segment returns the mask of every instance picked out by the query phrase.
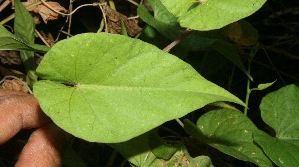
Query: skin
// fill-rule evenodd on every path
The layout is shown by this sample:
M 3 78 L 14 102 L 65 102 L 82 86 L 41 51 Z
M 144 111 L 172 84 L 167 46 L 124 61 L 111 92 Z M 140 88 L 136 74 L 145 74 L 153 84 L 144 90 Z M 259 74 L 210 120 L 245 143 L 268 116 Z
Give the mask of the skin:
M 34 129 L 33 133 L 29 137 L 28 141 L 22 150 L 15 165 L 17 167 L 33 167 L 37 166 L 50 167 L 57 167 L 61 165 L 61 159 L 62 149 L 65 144 L 65 132 L 58 127 L 44 114 L 40 108 L 37 100 L 31 95 L 19 92 L 8 90 L 0 89 L 0 145 L 1 145 L 7 142 L 21 130 L 24 129 Z

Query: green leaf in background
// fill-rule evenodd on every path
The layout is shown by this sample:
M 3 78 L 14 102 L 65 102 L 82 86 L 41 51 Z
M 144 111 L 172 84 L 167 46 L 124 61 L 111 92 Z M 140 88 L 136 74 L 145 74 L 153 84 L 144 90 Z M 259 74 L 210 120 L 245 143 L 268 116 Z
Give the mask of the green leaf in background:
M 153 27 L 167 38 L 171 40 L 173 40 L 177 38 L 184 30 L 180 27 L 175 17 L 170 13 L 164 7 L 159 0 L 152 0 L 148 1 L 151 5 L 153 9 L 154 13 L 154 17 L 150 14 L 145 6 L 141 5 L 138 6 L 137 11 L 140 18 L 148 24 Z
M 211 159 L 207 156 L 200 156 L 194 157 L 194 158 L 190 156 L 187 150 L 183 145 L 180 150 L 179 150 L 174 154 L 170 160 L 164 162 L 161 166 L 170 167 L 174 167 L 178 166 L 178 167 L 182 166 L 187 167 L 214 167 L 214 166 L 211 161 Z
M 232 0 L 221 0 L 223 1 L 215 0 L 197 0 L 199 1 L 191 0 L 161 0 L 164 6 L 173 14 L 177 17 L 179 22 L 182 27 L 190 28 L 191 29 L 203 31 L 217 29 L 224 27 L 224 26 L 239 20 L 248 16 L 252 14 L 262 7 L 266 0 L 238 0 L 240 1 Z
M 244 105 L 243 102 L 222 88 L 208 81 L 199 74 L 188 64 L 174 56 L 160 50 L 154 46 L 144 42 L 124 36 L 102 33 L 95 34 L 91 33 L 77 35 L 69 39 L 57 43 L 45 56 L 37 70 L 38 74 L 43 80 L 37 82 L 34 86 L 34 95 L 38 100 L 44 112 L 51 117 L 54 122 L 63 129 L 76 136 L 89 141 L 104 142 L 120 142 L 130 139 L 146 132 L 170 120 L 181 117 L 189 113 L 210 103 L 218 101 L 230 101 Z
M 35 24 L 34 24 L 32 16 L 22 4 L 19 0 L 15 0 L 14 3 L 15 10 L 14 29 L 15 35 L 20 38 L 24 41 L 29 44 L 34 44 L 34 30 Z M 34 74 L 36 67 L 34 56 L 34 52 L 32 51 L 26 51 L 22 50 L 21 52 L 20 50 L 20 55 L 21 59 L 24 64 L 27 71 L 27 74 L 30 73 L 31 75 L 26 75 L 26 79 L 28 84 L 32 86 L 35 81 L 37 80 L 37 76 L 35 75 Z
M 299 88 L 295 85 L 289 85 L 282 88 L 275 92 L 269 94 L 265 96 L 262 100 L 260 107 L 262 119 L 264 120 L 264 122 L 274 129 L 276 133 L 276 137 L 286 139 L 291 139 L 299 137 Z
M 298 155 L 299 145 L 298 138 L 296 139 L 281 139 L 273 137 L 267 134 L 262 131 L 258 130 L 253 133 L 254 137 L 254 141 L 260 145 L 268 157 L 277 165 L 281 167 L 293 167 L 298 166 L 299 162 L 299 153 Z
M 232 44 L 226 41 L 222 40 L 216 40 L 212 45 L 212 47 L 224 56 L 230 61 L 238 67 L 242 72 L 246 74 L 247 77 L 252 81 L 253 81 L 253 79 L 245 67 L 239 55 L 236 47 Z
M 149 147 L 150 149 L 157 158 L 167 160 L 171 158 L 177 151 L 178 150 L 178 146 L 176 145 L 171 145 L 164 142 L 164 140 L 155 133 L 151 133 L 153 134 L 149 135 L 149 139 L 148 144 L 149 142 Z
M 238 159 L 251 162 L 259 166 L 266 167 L 271 167 L 272 165 L 271 161 L 265 156 L 263 152 L 258 146 L 253 143 L 252 132 L 257 129 L 253 123 L 239 111 L 227 109 L 223 109 L 219 110 L 214 110 L 209 112 L 205 114 L 199 118 L 196 125 L 191 122 L 187 120 L 184 121 L 185 125 L 185 129 L 187 133 L 196 138 L 200 141 L 202 141 L 219 150 Z
M 61 167 L 88 167 L 77 153 L 69 146 L 66 149 L 65 147 L 63 154 Z
M 43 45 L 33 44 L 29 44 L 22 39 L 9 32 L 3 25 L 0 25 L 0 50 L 23 50 L 39 52 L 46 52 L 50 49 L 49 48 Z
M 186 50 L 194 51 L 212 46 L 215 49 L 238 67 L 252 80 L 252 78 L 243 64 L 234 45 L 231 44 L 221 39 L 222 35 L 218 32 L 205 32 L 193 31 L 186 37 L 182 40 L 178 46 L 179 47 Z M 154 11 L 154 16 L 151 15 L 143 5 L 138 6 L 138 13 L 141 19 L 156 29 L 167 38 L 171 40 L 175 40 L 184 30 L 179 26 L 175 17 L 170 13 L 166 9 L 163 5 L 160 0 L 151 0 L 149 1 Z
M 226 36 L 231 40 L 235 42 L 240 45 L 245 46 L 251 46 L 256 44 L 259 38 L 259 35 L 257 30 L 248 22 L 243 20 L 239 20 L 238 22 L 235 22 L 228 25 L 223 28 L 223 31 L 225 35 Z
M 160 166 L 169 167 L 179 166 L 194 167 L 213 167 L 213 165 L 210 158 L 206 156 L 200 156 L 193 158 L 190 156 L 186 148 L 182 145 L 176 148 L 177 151 L 173 152 L 173 148 L 166 148 L 163 144 L 157 145 L 156 144 L 155 148 L 150 147 L 151 140 L 158 141 L 162 140 L 157 134 L 153 132 L 149 132 L 125 142 L 120 143 L 110 144 L 109 145 L 119 152 L 130 162 L 132 166 L 145 167 L 156 167 Z M 171 152 L 172 156 L 168 159 L 161 159 L 157 158 L 153 152 L 158 152 L 156 151 L 163 152 Z M 163 150 L 163 148 L 168 150 Z
M 274 129 L 276 133 L 276 138 L 272 137 L 265 133 L 258 131 L 254 134 L 254 141 L 258 143 L 273 162 L 274 162 L 279 166 L 287 167 L 294 166 L 298 166 L 299 162 L 299 156 L 298 152 L 299 148 L 299 88 L 295 85 L 288 85 L 274 92 L 270 93 L 263 98 L 260 107 L 262 118 L 264 122 Z
M 14 27 L 14 31 L 16 36 L 23 39 L 23 41 L 24 41 L 29 44 L 33 44 L 34 42 L 34 33 L 35 25 L 33 21 L 33 19 L 31 15 L 27 10 L 22 4 L 20 1 L 21 0 L 15 0 L 14 6 L 15 8 L 15 12 Z
M 141 167 L 153 167 L 160 166 L 160 160 L 154 155 L 150 149 L 149 144 L 149 136 L 154 134 L 154 138 L 158 136 L 151 131 L 147 133 L 146 133 L 134 138 L 124 142 L 116 143 L 112 143 L 108 145 L 110 146 L 116 150 L 125 158 L 129 161 L 132 166 Z
M 183 33 L 185 29 L 181 27 L 178 23 L 177 18 L 169 12 L 167 10 L 163 5 L 160 0 L 151 0 L 147 1 L 149 2 L 154 12 L 154 16 L 153 16 L 148 12 L 146 7 L 142 5 L 139 5 L 137 10 L 140 17 L 145 22 L 153 27 L 163 35 L 167 38 L 171 40 L 174 40 Z M 210 46 L 214 41 L 219 39 L 221 35 L 220 33 L 216 32 L 201 32 L 196 31 L 192 32 L 180 42 L 179 46 L 180 45 L 182 49 L 185 48 L 190 49 L 188 50 L 195 51 Z

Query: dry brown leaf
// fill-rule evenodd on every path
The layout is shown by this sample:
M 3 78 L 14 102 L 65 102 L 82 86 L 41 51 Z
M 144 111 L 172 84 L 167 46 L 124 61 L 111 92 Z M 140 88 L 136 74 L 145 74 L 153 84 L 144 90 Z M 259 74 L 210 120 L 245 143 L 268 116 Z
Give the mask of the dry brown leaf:
M 33 10 L 33 11 L 40 14 L 40 15 L 45 23 L 49 22 L 47 21 L 50 20 L 54 20 L 58 19 L 59 14 L 50 9 L 46 6 L 43 4 L 39 5 Z M 46 3 L 50 6 L 57 11 L 64 13 L 65 13 L 68 11 L 58 3 L 56 2 L 47 1 Z
M 52 10 L 43 4 L 41 4 L 29 10 L 30 11 L 37 13 L 41 16 L 44 22 L 47 23 L 49 19 L 50 20 L 54 20 L 58 19 L 59 14 L 56 12 Z M 47 4 L 53 9 L 60 12 L 65 13 L 68 11 L 58 3 L 50 1 L 46 1 Z M 27 0 L 26 2 L 22 2 L 23 6 L 28 6 L 39 1 L 40 0 Z M 14 8 L 14 0 L 10 0 L 12 1 L 12 8 Z M 35 23 L 36 23 L 40 22 L 34 18 L 35 19 Z
M 7 64 L 10 65 L 14 64 L 16 65 L 21 64 L 22 61 L 21 60 L 19 55 L 17 51 L 0 51 L 0 59 L 3 64 Z
M 11 80 L 7 79 L 3 81 L 2 85 L 2 89 L 12 90 L 26 93 L 30 92 L 30 90 L 27 84 L 23 81 L 21 80 L 23 79 L 13 79 Z
M 126 28 L 127 32 L 129 36 L 135 36 L 142 30 L 135 21 L 136 20 L 130 20 L 124 15 L 114 10 L 107 6 L 105 12 L 107 19 L 107 24 L 108 32 L 116 34 L 120 34 L 122 30 L 121 23 L 122 22 L 123 22 Z

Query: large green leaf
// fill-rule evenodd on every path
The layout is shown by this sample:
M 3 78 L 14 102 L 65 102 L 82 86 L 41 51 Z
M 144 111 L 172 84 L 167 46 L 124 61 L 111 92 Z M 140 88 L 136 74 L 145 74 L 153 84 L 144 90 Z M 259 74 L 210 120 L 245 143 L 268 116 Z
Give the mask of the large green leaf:
M 290 166 L 297 166 L 299 163 L 299 156 L 298 152 L 299 148 L 299 87 L 293 85 L 289 85 L 267 95 L 263 98 L 260 106 L 262 118 L 267 124 L 275 130 L 276 134 L 276 138 L 262 132 L 256 132 L 254 135 L 254 139 L 263 149 L 268 156 L 279 166 L 289 167 Z
M 242 113 L 238 111 L 229 109 L 223 109 L 219 110 L 214 110 L 209 112 L 205 114 L 199 118 L 196 125 L 185 119 L 185 128 L 186 132 L 195 137 L 199 140 L 204 142 L 217 149 L 225 153 L 241 160 L 249 161 L 263 167 L 268 167 L 272 166 L 271 161 L 265 156 L 263 152 L 258 146 L 253 143 L 252 133 L 257 129 L 253 123 Z
M 132 138 L 150 130 L 158 126 L 167 121 L 181 117 L 209 103 L 217 101 L 229 101 L 243 104 L 243 102 L 222 88 L 206 80 L 189 65 L 176 57 L 160 50 L 154 46 L 138 40 L 123 36 L 103 33 L 96 34 L 88 33 L 78 35 L 67 40 L 64 40 L 56 44 L 45 56 L 37 70 L 38 74 L 43 80 L 37 82 L 34 86 L 34 94 L 39 101 L 42 108 L 46 114 L 52 118 L 55 123 L 68 132 L 76 136 L 89 141 L 106 142 L 121 142 Z
M 181 26 L 196 30 L 202 30 L 200 31 L 207 30 L 218 29 L 227 25 L 250 15 L 257 11 L 267 0 L 221 0 L 223 1 L 215 0 L 197 0 L 199 1 L 193 0 L 160 0 L 168 10 L 177 17 L 179 22 Z

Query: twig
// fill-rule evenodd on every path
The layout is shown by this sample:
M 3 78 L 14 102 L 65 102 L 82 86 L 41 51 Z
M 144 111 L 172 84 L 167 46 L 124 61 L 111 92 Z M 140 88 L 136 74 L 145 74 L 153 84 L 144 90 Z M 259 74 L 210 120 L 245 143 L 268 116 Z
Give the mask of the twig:
M 178 124 L 183 128 L 184 128 L 184 123 L 179 119 L 177 118 L 175 119 Z
M 132 0 L 126 0 L 129 2 L 133 4 L 134 5 L 138 6 L 139 4 L 136 2 Z
M 67 32 L 70 34 L 71 25 L 72 21 L 72 15 L 69 15 L 69 17 L 68 15 L 69 20 L 68 24 L 69 22 Z M 74 11 L 73 10 L 73 5 L 72 0 L 70 0 L 69 11 L 70 12 Z
M 66 17 L 65 23 L 63 24 L 59 31 L 59 32 L 56 37 L 55 42 L 56 43 L 59 39 L 61 33 L 63 33 L 69 36 L 73 36 L 71 34 L 64 31 L 63 30 L 66 25 L 68 22 L 69 17 Z
M 258 65 L 262 66 L 269 69 L 270 70 L 278 72 L 278 73 L 294 80 L 298 82 L 299 81 L 298 77 L 297 77 L 290 75 L 289 74 L 282 71 L 275 69 L 277 70 L 273 69 L 274 68 L 270 66 L 255 60 L 253 60 L 253 64 L 254 63 Z
M 270 15 L 269 14 L 269 18 L 274 19 L 283 15 L 289 14 L 290 13 L 294 13 L 294 14 L 299 11 L 299 7 L 295 7 L 297 8 L 291 8 L 284 10 L 276 12 Z
M 62 30 L 58 31 L 60 32 L 67 35 L 67 36 L 71 36 L 69 37 L 73 36 L 73 35 L 69 33 Z
M 9 5 L 11 1 L 10 0 L 6 0 L 0 7 L 0 12 L 4 9 Z
M 41 39 L 46 46 L 51 47 L 49 43 L 45 40 L 41 34 L 35 29 L 35 32 L 37 36 Z
M 90 6 L 94 6 L 103 5 L 107 3 L 99 3 L 85 4 L 81 5 L 74 10 L 70 13 L 66 14 L 67 13 L 63 13 L 59 11 L 58 11 L 50 6 L 45 0 L 41 0 L 42 3 L 50 9 L 55 12 L 59 14 L 64 16 L 68 16 L 72 15 L 79 9 L 83 7 Z
M 274 65 L 269 56 L 266 50 L 264 49 L 266 48 L 261 47 L 261 48 L 264 52 L 269 62 L 274 70 L 274 72 L 275 70 L 280 79 L 283 83 L 285 85 L 286 85 L 285 81 L 284 81 L 279 72 Z
M 139 15 L 136 16 L 128 17 L 128 20 L 134 19 L 138 19 L 139 17 Z
M 98 34 L 100 31 L 101 33 L 105 25 L 104 18 L 102 18 L 99 29 L 97 30 Z
M 103 15 L 103 17 L 105 28 L 105 32 L 108 32 L 108 28 L 107 21 L 106 14 L 103 8 L 104 5 L 99 5 L 100 8 Z M 99 30 L 98 31 L 99 33 Z
M 272 52 L 279 53 L 281 55 L 283 55 L 290 59 L 297 60 L 299 60 L 299 57 L 290 53 L 287 52 L 281 49 L 277 48 L 270 47 L 266 47 L 264 46 L 267 50 L 274 51 Z

